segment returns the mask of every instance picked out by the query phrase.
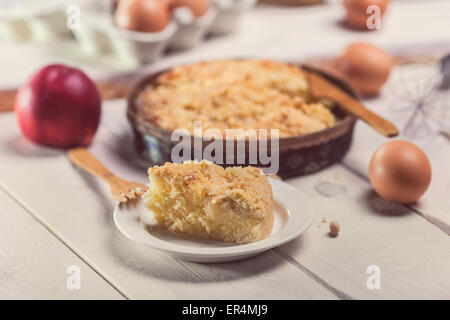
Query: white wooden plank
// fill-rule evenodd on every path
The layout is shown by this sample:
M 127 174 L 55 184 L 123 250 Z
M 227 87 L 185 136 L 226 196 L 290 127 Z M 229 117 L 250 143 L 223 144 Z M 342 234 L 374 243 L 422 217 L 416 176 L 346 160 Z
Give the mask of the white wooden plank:
M 343 224 L 343 238 L 330 239 L 326 235 L 328 229 L 325 224 L 318 228 L 316 224 L 306 234 L 283 251 L 278 251 L 303 270 L 308 271 L 315 277 L 342 298 L 348 297 L 363 298 L 443 298 L 450 285 L 450 277 L 444 272 L 450 265 L 449 239 L 444 233 L 415 213 L 399 217 L 389 217 L 377 214 L 369 204 L 384 204 L 375 194 L 371 193 L 371 187 L 366 181 L 349 172 L 345 167 L 338 165 L 314 175 L 299 178 L 288 181 L 307 193 L 313 200 L 317 210 L 316 223 L 323 217 L 336 218 Z M 118 100 L 109 104 L 105 111 L 105 126 L 115 132 L 114 137 L 95 145 L 93 149 L 96 153 L 102 155 L 110 167 L 120 170 L 129 178 L 145 182 L 146 178 L 142 173 L 138 164 L 125 167 L 122 159 L 132 159 L 133 150 L 132 141 L 128 136 L 128 123 L 123 113 L 124 101 Z M 339 179 L 341 184 L 348 189 L 346 196 L 341 198 L 327 199 L 317 193 L 315 185 L 330 179 Z M 368 290 L 365 282 L 368 276 L 365 271 L 369 265 L 378 263 L 382 269 L 384 276 L 387 280 L 383 280 L 383 290 L 379 291 Z M 403 207 L 394 206 L 393 211 L 398 210 L 402 213 L 408 211 Z M 417 263 L 428 266 L 417 273 Z M 119 151 L 123 156 L 114 156 Z M 388 248 L 384 255 L 381 249 Z
M 339 164 L 313 175 L 288 180 L 288 182 L 309 195 L 314 202 L 316 217 L 312 227 L 305 236 L 286 245 L 281 249 L 301 265 L 310 270 L 329 285 L 336 288 L 354 298 L 363 299 L 450 299 L 450 276 L 448 272 L 450 265 L 450 239 L 446 234 L 419 215 L 402 206 L 386 202 L 377 196 L 369 184 Z M 366 271 L 370 265 L 378 265 L 381 271 L 381 290 L 368 290 L 366 283 L 369 276 Z M 320 183 L 331 183 L 328 188 L 345 187 L 345 193 L 338 197 L 324 197 L 316 189 Z M 342 230 L 337 238 L 328 237 L 329 228 L 328 223 L 333 220 L 339 221 Z M 319 222 L 326 217 L 327 223 Z
M 411 238 L 410 220 L 401 220 L 401 232 L 395 233 L 393 238 L 385 238 L 386 242 L 391 241 L 399 245 L 392 251 L 388 252 L 385 259 L 381 259 L 380 266 L 389 282 L 383 286 L 383 291 L 370 291 L 364 286 L 368 275 L 364 273 L 368 265 L 373 264 L 373 255 L 367 255 L 368 250 L 374 250 L 376 257 L 384 257 L 377 249 L 379 244 L 379 239 L 373 238 L 366 239 L 367 243 L 364 247 L 353 248 L 354 239 L 348 240 L 343 247 L 338 250 L 332 249 L 324 252 L 323 247 L 327 247 L 322 242 L 329 239 L 323 237 L 325 228 L 320 228 L 322 238 L 311 241 L 306 240 L 311 236 L 311 231 L 301 238 L 300 243 L 306 242 L 311 243 L 306 250 L 303 245 L 298 250 L 298 241 L 288 246 L 286 258 L 292 255 L 293 263 L 297 267 L 310 273 L 330 289 L 342 297 L 348 296 L 358 298 L 368 297 L 373 298 L 390 298 L 394 297 L 407 298 L 424 297 L 428 298 L 445 297 L 444 293 L 448 290 L 448 279 L 441 275 L 443 270 L 448 267 L 448 256 L 444 254 L 448 245 L 447 238 L 442 238 L 442 233 L 416 215 L 412 214 L 407 216 L 414 221 L 413 225 L 417 230 L 413 233 L 422 235 L 426 240 L 421 248 L 411 247 L 407 240 Z M 114 171 L 119 172 L 126 178 L 145 181 L 146 177 L 141 172 L 138 165 L 131 163 L 126 167 L 129 152 L 132 148 L 127 137 L 127 131 L 123 127 L 127 125 L 124 115 L 124 103 L 121 99 L 105 106 L 104 123 L 101 131 L 97 138 L 92 150 L 100 156 Z M 73 179 L 71 171 L 62 167 L 61 161 L 51 163 L 41 156 L 54 157 L 60 157 L 59 153 L 39 148 L 33 148 L 22 139 L 18 138 L 16 130 L 16 137 L 9 137 L 9 147 L 14 146 L 14 153 L 36 158 L 32 162 L 22 157 L 14 158 L 14 165 L 21 161 L 20 167 L 24 168 L 28 166 L 31 170 L 37 166 L 42 169 L 42 179 L 49 174 L 50 168 L 60 168 L 55 176 L 62 178 L 65 182 L 54 188 L 64 190 L 64 184 Z M 182 284 L 185 291 L 178 288 L 179 284 L 167 287 L 161 290 L 158 286 L 159 296 L 172 297 L 188 297 L 186 295 L 197 297 L 217 297 L 214 292 L 222 292 L 221 297 L 234 296 L 234 287 L 227 291 L 223 290 L 224 284 L 228 288 L 229 283 L 225 281 L 217 284 L 221 289 L 210 289 L 216 285 L 207 285 L 208 289 L 200 293 L 197 288 L 189 288 Z M 86 181 L 90 187 L 97 186 L 104 196 L 96 200 L 90 199 L 91 192 L 83 189 L 83 196 L 71 195 L 79 198 L 88 199 L 90 210 L 77 208 L 77 211 L 89 211 L 93 220 L 94 212 L 103 211 L 107 215 L 111 209 L 110 204 L 106 199 L 107 193 L 104 187 L 87 176 L 85 181 L 78 181 L 76 189 L 81 188 Z M 343 206 L 343 209 L 357 221 L 359 212 L 364 212 L 367 216 L 367 206 L 361 203 L 361 193 L 345 201 L 339 200 L 338 204 Z M 186 265 L 192 265 L 176 261 L 160 256 L 157 260 L 162 270 L 167 270 L 166 265 L 171 265 L 173 269 L 168 273 L 177 279 L 175 275 L 186 272 Z M 124 291 L 136 292 L 136 297 L 155 297 L 141 287 L 137 288 L 133 287 L 136 282 L 145 283 L 139 277 L 133 281 L 122 275 L 118 281 L 126 282 Z M 388 223 L 383 219 L 376 228 L 372 227 L 373 221 L 362 221 L 361 226 L 357 225 L 357 230 L 376 232 L 397 226 Z M 8 182 L 9 187 L 18 190 L 22 194 L 27 194 L 26 189 L 23 185 L 17 185 L 18 177 L 14 174 Z M 211 269 L 201 266 L 193 265 L 202 279 L 211 279 Z M 424 269 L 428 273 L 418 275 L 413 272 L 418 260 L 420 264 L 432 265 Z M 48 203 L 44 210 L 39 203 L 35 204 L 36 199 L 31 199 L 33 206 L 37 205 L 37 212 L 45 212 L 58 210 L 55 208 L 48 208 Z M 65 234 L 69 234 L 68 239 L 75 237 L 70 230 L 65 229 L 65 221 L 56 221 L 58 227 L 64 230 Z M 369 185 L 355 178 L 349 185 L 363 187 L 370 191 Z M 300 179 L 298 183 L 303 189 L 306 181 L 317 182 L 317 177 L 311 176 Z M 97 263 L 105 267 L 114 279 L 117 270 L 110 271 L 111 267 L 104 260 Z M 83 247 L 82 251 L 98 260 L 97 253 Z M 320 212 L 327 212 L 335 207 L 337 203 L 333 203 L 332 207 L 321 208 Z M 406 252 L 406 258 L 396 252 L 402 252 L 409 248 L 415 248 Z M 258 288 L 254 288 L 253 293 L 259 292 L 264 294 L 270 294 Z M 320 206 L 328 203 L 320 199 L 316 204 Z M 94 202 L 100 200 L 104 202 L 103 208 Z M 71 199 L 67 197 L 62 201 L 70 204 Z M 266 262 L 265 258 L 258 261 L 256 265 Z M 117 155 L 117 151 L 123 152 L 123 156 Z M 357 233 L 357 239 L 361 240 L 361 234 Z M 328 175 L 328 170 L 319 174 Z M 356 259 L 355 253 L 363 258 Z M 4 169 L 11 175 L 12 170 Z M 383 243 L 381 247 L 386 247 L 388 243 Z M 329 259 L 329 264 L 325 263 L 324 259 Z M 156 277 L 160 281 L 160 271 Z M 436 252 L 441 252 L 438 259 Z M 12 160 L 9 154 L 8 163 Z M 266 260 L 271 260 L 276 258 L 271 257 Z M 147 264 L 155 265 L 153 261 Z M 413 258 L 416 254 L 420 258 Z M 390 261 L 392 257 L 399 257 Z M 195 281 L 196 277 L 188 281 Z M 9 130 L 14 132 L 14 127 Z M 340 168 L 345 174 L 345 169 Z M 344 231 L 347 222 L 343 226 Z M 233 279 L 232 275 L 227 279 Z M 129 289 L 129 283 L 133 284 Z M 110 229 L 115 227 L 111 224 Z M 251 259 L 248 263 L 255 261 Z
M 310 236 L 318 237 L 314 233 L 314 227 L 302 238 L 287 247 L 288 253 L 294 257 L 293 264 L 298 263 L 297 267 L 310 272 L 328 286 L 342 296 L 347 296 L 359 298 L 364 297 L 440 297 L 443 289 L 448 289 L 446 285 L 449 279 L 442 276 L 442 269 L 448 268 L 448 257 L 442 254 L 448 246 L 447 238 L 442 239 L 443 233 L 432 226 L 415 214 L 407 216 L 414 221 L 413 227 L 419 229 L 413 232 L 433 239 L 425 241 L 423 246 L 408 252 L 406 256 L 410 258 L 416 254 L 420 257 L 418 262 L 432 264 L 427 270 L 431 270 L 437 276 L 442 278 L 441 284 L 437 285 L 428 274 L 410 275 L 415 265 L 415 260 L 411 261 L 402 257 L 389 263 L 392 253 L 388 254 L 386 260 L 380 260 L 384 268 L 388 264 L 387 274 L 387 279 L 391 279 L 390 284 L 381 291 L 371 291 L 365 288 L 365 280 L 367 276 L 365 270 L 369 264 L 373 264 L 371 255 L 366 253 L 372 248 L 378 248 L 378 241 L 367 239 L 367 244 L 362 247 L 353 248 L 354 239 L 346 241 L 346 245 L 338 250 L 332 249 L 325 251 L 323 241 L 328 241 L 328 238 L 321 238 L 310 241 Z M 9 190 L 18 190 L 26 199 L 26 203 L 30 202 L 38 208 L 37 212 L 45 212 L 46 219 L 49 212 L 57 212 L 59 204 L 39 201 L 28 195 L 32 193 L 33 186 L 28 187 L 17 181 L 21 180 L 15 172 L 11 178 L 11 161 L 25 172 L 40 168 L 39 175 L 35 175 L 37 180 L 43 179 L 54 180 L 54 185 L 49 187 L 55 194 L 59 194 L 57 190 L 62 190 L 59 201 L 63 203 L 72 203 L 71 199 L 87 199 L 81 203 L 72 204 L 74 211 L 83 213 L 87 210 L 89 217 L 82 218 L 79 222 L 70 220 L 71 227 L 67 228 L 67 219 L 57 220 L 62 216 L 58 215 L 49 218 L 55 219 L 54 227 L 63 229 L 67 239 L 79 241 L 77 229 L 85 229 L 93 224 L 103 226 L 83 235 L 83 241 L 90 240 L 94 232 L 98 237 L 100 232 L 104 238 L 120 238 L 122 235 L 111 236 L 104 233 L 111 233 L 111 229 L 115 230 L 111 221 L 107 219 L 111 209 L 111 204 L 106 199 L 108 191 L 88 176 L 77 181 L 74 187 L 67 189 L 67 182 L 74 179 L 74 172 L 69 169 L 70 164 L 66 163 L 68 167 L 64 167 L 60 160 L 54 162 L 54 158 L 61 157 L 59 153 L 39 148 L 34 148 L 17 136 L 17 132 L 10 124 L 8 130 L 14 133 L 6 141 L 16 141 L 12 144 L 16 147 L 12 154 L 8 155 L 8 162 L 5 168 L 5 172 L 0 172 L 2 177 L 7 176 Z M 129 146 L 121 138 L 124 133 L 119 132 L 122 125 L 118 122 L 123 120 L 119 114 L 123 114 L 123 102 L 116 101 L 116 106 L 111 105 L 105 108 L 106 117 L 111 120 L 109 125 L 106 121 L 105 126 L 116 127 L 116 134 L 112 136 L 103 128 L 99 135 L 93 148 L 99 155 L 108 155 L 107 159 L 102 159 L 110 166 L 124 173 L 124 176 L 130 178 L 139 176 L 139 169 L 133 169 L 133 166 L 123 167 L 123 162 L 126 157 L 114 157 L 115 153 L 108 148 L 116 146 L 115 139 L 122 141 L 122 151 L 126 153 Z M 181 278 L 190 279 L 189 282 L 196 282 L 197 276 L 193 279 L 186 274 L 186 266 L 193 266 L 202 279 L 216 279 L 210 273 L 217 274 L 209 267 L 201 266 L 175 261 L 152 252 L 153 257 L 158 256 L 157 271 L 154 275 L 157 283 L 161 280 L 160 276 L 165 273 L 171 274 L 165 277 L 178 279 L 176 275 L 183 274 Z M 346 215 L 357 215 L 352 218 L 358 221 L 360 212 L 372 218 L 368 221 L 363 221 L 357 230 L 364 230 L 376 233 L 378 228 L 384 230 L 388 227 L 395 229 L 395 225 L 391 224 L 386 219 L 379 220 L 377 228 L 372 228 L 373 218 L 367 211 L 367 207 L 361 204 L 361 194 L 351 196 L 348 200 L 331 203 L 331 208 L 320 208 L 318 219 L 321 213 L 326 212 L 337 207 L 337 203 L 343 206 Z M 213 286 L 219 286 L 222 290 L 210 290 L 216 292 L 222 292 L 221 297 L 227 297 L 227 292 L 234 297 L 234 287 L 228 291 L 223 290 L 223 286 L 228 287 L 230 282 L 224 281 L 216 284 L 213 280 L 214 285 L 208 284 L 206 292 L 199 293 L 196 284 L 189 288 L 184 283 L 182 287 L 187 291 L 181 290 L 171 282 L 169 287 L 158 288 L 159 297 L 165 296 L 174 297 L 187 297 L 183 294 L 195 297 L 206 297 L 217 296 L 208 291 Z M 92 246 L 85 246 L 81 251 L 90 257 L 95 255 L 95 265 L 101 265 L 113 279 L 117 271 L 111 262 L 111 257 L 98 257 L 98 251 L 106 251 L 103 246 L 92 251 Z M 132 274 L 134 281 L 129 281 L 129 271 L 120 270 L 120 277 L 119 282 L 125 282 L 126 289 L 137 293 L 137 297 L 154 296 L 150 293 L 142 291 L 146 289 L 133 287 L 135 283 L 140 283 L 147 287 L 146 282 L 136 274 Z M 403 231 L 393 234 L 403 239 L 407 239 L 411 235 L 410 222 L 399 220 L 403 222 L 401 226 Z M 255 265 L 243 269 L 241 263 L 231 264 L 242 270 L 251 270 L 256 265 L 263 265 L 263 262 L 271 264 L 270 260 L 276 259 L 272 257 L 266 258 L 262 256 L 260 261 L 250 259 L 246 263 L 257 261 Z M 292 183 L 305 188 L 307 180 L 314 184 L 321 179 L 314 176 L 309 176 Z M 125 261 L 132 260 L 141 272 L 147 268 L 142 266 L 141 257 L 137 258 L 132 254 L 125 257 Z M 393 242 L 398 244 L 395 250 L 402 252 L 410 247 L 410 243 L 400 242 L 396 237 Z M 322 205 L 328 203 L 322 199 L 317 200 L 314 190 L 311 186 L 311 190 L 303 190 L 312 196 L 316 205 Z M 98 192 L 103 193 L 103 197 L 96 198 L 92 191 L 84 189 L 86 183 L 91 187 L 99 187 Z M 354 176 L 354 181 L 344 184 L 361 188 L 361 182 L 363 187 L 370 188 Z M 152 258 L 143 265 L 154 271 L 155 262 Z M 123 252 L 131 252 L 130 248 L 121 249 L 114 249 L 114 253 Z M 440 258 L 430 256 L 433 250 L 440 251 Z M 395 288 L 396 277 L 400 277 L 400 282 L 403 287 Z M 253 289 L 253 293 L 259 292 L 265 294 L 269 294 L 258 287 Z M 114 246 L 122 246 L 127 242 L 120 240 Z M 146 250 L 139 255 L 148 259 L 148 254 Z M 100 210 L 105 214 L 105 218 L 97 217 Z M 418 283 L 413 281 L 417 277 L 424 280 Z M 375 250 L 376 256 L 383 256 L 377 249 L 371 250 Z M 357 260 L 353 253 L 357 252 L 361 259 Z M 320 236 L 324 236 L 325 228 L 322 227 Z M 344 233 L 347 223 L 342 221 Z M 324 171 L 319 174 L 328 175 L 329 171 Z M 109 114 L 117 112 L 117 118 Z M 104 223 L 94 222 L 100 218 Z M 110 226 L 105 228 L 105 219 Z M 34 158 L 32 162 L 24 156 Z M 346 169 L 341 169 L 342 176 Z M 307 248 L 301 243 L 308 243 Z M 299 251 L 298 242 L 302 244 Z M 172 270 L 167 272 L 169 265 Z M 104 203 L 99 206 L 99 200 Z M 356 234 L 361 239 L 361 233 Z M 156 284 L 151 282 L 154 289 Z M 66 192 L 71 192 L 68 197 Z M 17 157 L 17 153 L 23 155 Z M 58 171 L 52 173 L 52 169 Z M 133 247 L 133 243 L 127 244 Z M 227 279 L 233 279 L 232 275 Z M 430 237 L 430 230 L 433 230 Z M 282 267 L 287 267 L 281 263 Z M 403 278 L 399 276 L 405 274 Z M 128 288 L 130 283 L 132 288 Z M 386 243 L 381 244 L 385 247 Z M 329 263 L 324 262 L 328 259 Z M 153 274 L 152 272 L 146 271 L 148 273 Z M 45 154 L 47 159 L 43 158 Z M 4 126 L 8 126 L 6 122 Z M 346 273 L 341 273 L 346 270 Z
M 0 221 L 0 299 L 124 299 L 119 293 L 42 226 L 0 188 Z M 67 268 L 73 265 L 78 266 L 80 270 L 80 289 L 69 290 L 66 284 L 68 277 Z
M 80 256 L 126 296 L 130 298 L 176 299 L 185 298 L 206 299 L 210 298 L 229 299 L 253 298 L 258 299 L 279 299 L 283 298 L 302 299 L 335 299 L 336 295 L 279 255 L 272 251 L 252 259 L 234 263 L 215 265 L 199 265 L 175 260 L 136 244 L 121 234 L 115 226 L 112 217 L 113 202 L 109 200 L 108 191 L 98 180 L 73 167 L 63 152 L 33 146 L 20 137 L 12 114 L 2 114 L 0 118 L 0 124 L 6 132 L 0 139 L 0 180 L 8 191 L 23 203 L 30 212 L 43 222 Z M 102 126 L 94 144 L 100 144 L 104 141 L 108 141 L 114 145 L 114 136 Z M 274 286 L 284 290 L 273 290 Z

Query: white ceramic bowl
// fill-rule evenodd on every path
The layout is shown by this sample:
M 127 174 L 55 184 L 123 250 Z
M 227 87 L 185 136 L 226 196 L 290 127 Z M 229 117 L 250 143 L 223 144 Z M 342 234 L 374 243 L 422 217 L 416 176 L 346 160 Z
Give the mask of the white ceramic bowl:
M 202 42 L 207 34 L 210 30 L 217 16 L 217 12 L 214 8 L 210 8 L 206 14 L 200 18 L 194 19 L 188 15 L 192 15 L 188 8 L 179 8 L 174 11 L 173 16 L 178 25 L 178 29 L 171 42 L 171 48 L 177 50 L 182 50 L 194 48 Z
M 213 4 L 217 11 L 217 16 L 210 29 L 211 34 L 215 35 L 226 34 L 235 31 L 239 24 L 242 14 L 247 11 L 251 8 L 256 4 L 257 0 L 213 0 Z
M 115 54 L 124 62 L 136 66 L 150 63 L 158 59 L 170 44 L 172 37 L 176 34 L 177 26 L 175 22 L 171 22 L 165 29 L 160 32 L 138 32 L 126 30 L 116 27 L 113 21 L 113 16 L 112 1 L 106 0 L 99 0 L 95 1 L 87 0 L 77 0 L 82 10 L 81 28 L 72 30 L 74 35 L 84 52 L 89 55 L 110 54 Z

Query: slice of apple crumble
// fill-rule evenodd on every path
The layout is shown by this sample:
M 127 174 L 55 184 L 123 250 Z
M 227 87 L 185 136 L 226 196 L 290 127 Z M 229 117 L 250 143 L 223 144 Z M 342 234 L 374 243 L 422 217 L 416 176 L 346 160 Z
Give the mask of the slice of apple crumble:
M 270 234 L 273 224 L 273 199 L 271 186 L 267 178 L 260 169 L 253 167 L 234 167 L 225 169 L 208 161 L 204 160 L 200 162 L 191 161 L 180 164 L 167 163 L 163 166 L 156 166 L 148 170 L 151 186 L 145 195 L 146 207 L 153 212 L 158 225 L 171 231 L 184 233 L 198 237 L 242 244 L 253 242 L 266 238 Z

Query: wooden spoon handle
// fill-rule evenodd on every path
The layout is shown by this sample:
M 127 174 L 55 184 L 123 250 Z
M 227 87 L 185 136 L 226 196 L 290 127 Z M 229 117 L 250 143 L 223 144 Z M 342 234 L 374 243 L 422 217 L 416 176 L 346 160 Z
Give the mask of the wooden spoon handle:
M 358 101 L 345 92 L 336 87 L 323 77 L 315 73 L 309 73 L 312 94 L 317 97 L 323 97 L 331 99 L 338 104 L 340 108 L 353 115 L 361 119 L 382 134 L 388 137 L 393 137 L 398 135 L 398 129 L 392 123 L 376 114 L 368 109 Z
M 72 162 L 78 166 L 86 171 L 107 181 L 109 178 L 114 177 L 114 174 L 107 169 L 100 161 L 85 148 L 76 148 L 68 150 L 68 155 Z
M 13 111 L 14 109 L 14 104 L 15 98 L 17 91 L 13 89 L 9 90 L 0 90 L 0 112 L 6 112 Z
M 376 114 L 363 106 L 363 105 L 353 98 L 345 93 L 341 92 L 338 94 L 334 95 L 334 97 L 328 97 L 334 99 L 341 107 L 349 113 L 361 119 L 367 123 L 376 130 L 382 134 L 388 137 L 394 137 L 399 134 L 398 130 L 392 123 Z

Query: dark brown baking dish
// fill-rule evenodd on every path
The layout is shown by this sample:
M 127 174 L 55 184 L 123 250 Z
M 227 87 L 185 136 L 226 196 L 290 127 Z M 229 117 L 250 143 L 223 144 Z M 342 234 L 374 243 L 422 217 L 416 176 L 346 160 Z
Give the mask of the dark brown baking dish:
M 279 139 L 279 170 L 277 174 L 283 178 L 293 177 L 312 173 L 341 160 L 349 149 L 352 139 L 353 130 L 356 119 L 352 116 L 341 112 L 337 107 L 333 111 L 338 120 L 334 126 L 318 132 Z M 138 105 L 136 101 L 140 92 L 154 81 L 156 77 L 167 70 L 146 76 L 134 87 L 128 98 L 127 116 L 132 126 L 135 146 L 140 156 L 147 162 L 148 166 L 161 165 L 167 162 L 171 162 L 171 150 L 177 142 L 171 142 L 171 136 L 172 132 L 161 128 L 137 116 Z M 355 98 L 360 99 L 358 93 L 346 82 L 332 75 L 305 65 L 300 67 L 310 72 L 317 72 Z M 248 165 L 248 148 L 246 148 L 245 165 Z M 244 165 L 238 163 L 234 152 L 235 163 L 227 165 Z M 204 149 L 210 142 L 203 142 Z M 192 151 L 189 159 L 195 159 Z M 256 166 L 265 167 L 260 162 Z M 226 156 L 226 150 L 223 155 Z

